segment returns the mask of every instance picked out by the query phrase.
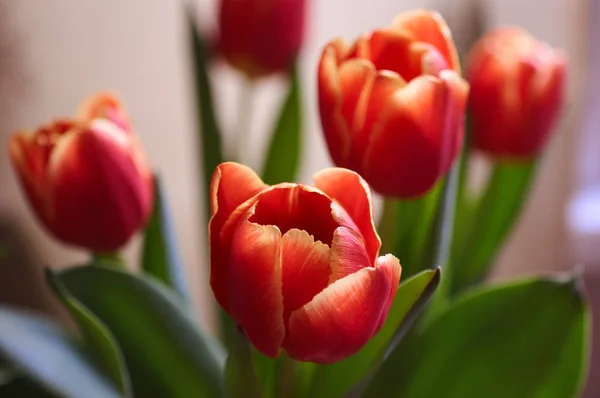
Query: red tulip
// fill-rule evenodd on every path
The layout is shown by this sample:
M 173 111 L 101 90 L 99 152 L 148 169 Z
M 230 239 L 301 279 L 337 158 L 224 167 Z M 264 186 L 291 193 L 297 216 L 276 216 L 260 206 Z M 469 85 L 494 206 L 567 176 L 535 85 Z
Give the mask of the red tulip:
M 381 327 L 386 318 L 400 279 L 401 266 L 393 255 L 377 257 L 381 243 L 374 226 L 370 190 L 362 178 L 349 170 L 335 168 L 325 169 L 315 175 L 315 187 L 300 184 L 284 183 L 267 187 L 251 169 L 236 163 L 223 163 L 216 169 L 211 184 L 212 216 L 210 223 L 211 268 L 210 283 L 217 301 L 235 320 L 258 350 L 270 357 L 277 357 L 281 349 L 297 360 L 327 363 L 338 361 L 357 352 Z
M 461 78 L 458 56 L 447 25 L 437 13 L 425 11 L 415 11 L 399 15 L 391 27 L 374 31 L 361 37 L 349 48 L 340 38 L 330 42 L 323 51 L 318 72 L 319 99 L 321 122 L 331 157 L 337 166 L 349 168 L 359 173 L 372 185 L 373 189 L 385 195 L 403 198 L 416 197 L 428 191 L 450 168 L 460 151 L 463 140 L 463 121 L 469 85 Z
M 566 58 L 562 53 L 537 40 L 525 31 L 517 28 L 502 28 L 485 36 L 473 47 L 468 64 L 468 79 L 472 88 L 469 104 L 474 146 L 496 157 L 523 158 L 534 156 L 542 149 L 557 118 L 564 96 L 566 65 Z
M 38 217 L 51 233 L 63 242 L 100 252 L 114 251 L 126 243 L 133 233 L 143 227 L 151 211 L 153 187 L 152 175 L 136 138 L 131 130 L 124 111 L 116 99 L 104 94 L 93 97 L 81 111 L 80 116 L 72 119 L 58 120 L 41 127 L 35 132 L 24 131 L 15 134 L 10 141 L 10 153 L 13 165 L 30 202 Z
M 292 65 L 300 49 L 304 34 L 306 0 L 221 0 L 220 5 L 219 23 L 220 33 L 218 46 L 221 53 L 231 65 L 243 71 L 251 77 L 255 77 L 288 70 Z

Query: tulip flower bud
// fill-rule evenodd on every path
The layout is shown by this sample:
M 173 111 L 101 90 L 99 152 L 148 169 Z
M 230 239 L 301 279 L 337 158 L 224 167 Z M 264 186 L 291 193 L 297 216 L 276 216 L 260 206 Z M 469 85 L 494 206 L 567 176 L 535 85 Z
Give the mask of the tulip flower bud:
M 535 39 L 524 30 L 516 28 L 502 28 L 487 34 L 472 49 L 468 63 L 468 78 L 471 88 L 469 107 L 474 146 L 479 149 L 495 157 L 513 158 L 528 158 L 537 154 L 542 149 L 557 118 L 564 96 L 566 65 L 566 58 L 562 53 Z
M 338 361 L 357 352 L 383 325 L 396 292 L 401 272 L 400 262 L 392 255 L 377 257 L 381 243 L 374 227 L 371 194 L 368 186 L 360 176 L 348 170 L 336 168 L 326 169 L 315 175 L 315 187 L 300 184 L 284 183 L 267 187 L 251 169 L 236 163 L 222 163 L 215 172 L 211 184 L 212 217 L 209 225 L 211 269 L 210 282 L 215 298 L 239 325 L 256 348 L 269 357 L 277 357 L 282 349 L 295 360 L 328 363 Z
M 153 187 L 152 175 L 137 140 L 129 126 L 126 115 L 116 99 L 103 93 L 91 99 L 76 118 L 56 121 L 41 127 L 35 132 L 19 132 L 12 137 L 10 143 L 10 156 L 22 186 L 35 212 L 41 221 L 53 235 L 63 242 L 98 252 L 112 252 L 123 246 L 136 231 L 143 227 L 151 211 Z
M 409 198 L 421 195 L 431 189 L 439 179 L 447 173 L 462 148 L 464 115 L 469 85 L 461 78 L 458 56 L 447 25 L 437 12 L 415 11 L 399 15 L 392 26 L 360 37 L 352 46 L 348 46 L 340 39 L 330 42 L 323 51 L 318 72 L 319 99 L 321 122 L 331 157 L 336 165 L 357 171 L 378 193 L 401 198 Z
M 219 22 L 220 34 L 218 45 L 220 52 L 231 65 L 239 69 L 251 77 L 257 77 L 277 72 L 286 71 L 291 67 L 300 49 L 304 34 L 306 0 L 220 0 Z

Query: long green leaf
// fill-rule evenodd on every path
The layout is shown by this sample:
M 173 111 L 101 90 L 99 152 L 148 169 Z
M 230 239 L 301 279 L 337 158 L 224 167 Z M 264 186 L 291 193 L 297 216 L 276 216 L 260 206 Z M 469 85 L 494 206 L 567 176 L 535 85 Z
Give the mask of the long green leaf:
M 221 140 L 221 134 L 214 107 L 211 82 L 208 73 L 208 69 L 210 58 L 207 44 L 199 32 L 194 19 L 192 6 L 187 14 L 187 19 L 190 39 L 192 47 L 193 64 L 198 112 L 200 127 L 198 132 L 200 151 L 202 160 L 200 173 L 203 179 L 206 223 L 210 217 L 210 202 L 209 198 L 210 184 L 214 170 L 223 160 Z
M 95 266 L 74 268 L 61 272 L 58 276 L 69 292 L 103 321 L 113 334 L 122 350 L 130 373 L 134 396 L 150 397 L 184 397 L 197 396 L 222 397 L 224 357 L 216 342 L 211 341 L 197 326 L 195 321 L 180 297 L 153 279 L 129 274 L 122 271 Z
M 388 350 L 398 343 L 438 285 L 440 278 L 440 268 L 433 270 L 424 271 L 404 282 L 399 286 L 387 319 L 379 333 L 375 336 L 356 354 L 342 361 L 329 365 L 317 365 L 313 376 L 310 390 L 306 397 L 315 398 L 331 398 L 344 396 L 355 384 L 361 380 L 377 367 Z
M 532 279 L 478 290 L 458 300 L 444 313 L 425 326 L 421 334 L 410 340 L 404 340 L 391 355 L 369 385 L 365 397 L 391 397 L 414 398 L 433 397 L 456 398 L 475 397 L 498 398 L 575 398 L 580 390 L 586 372 L 590 316 L 588 307 L 578 288 L 579 280 L 561 280 Z
M 467 237 L 459 237 L 462 247 L 458 248 L 459 252 L 453 259 L 451 281 L 451 293 L 456 294 L 481 280 L 485 277 L 502 245 L 519 216 L 535 174 L 536 162 L 532 161 L 525 163 L 496 163 L 487 187 L 474 212 L 470 217 L 471 221 L 467 231 L 456 231 L 466 233 Z
M 227 394 L 227 398 L 262 398 L 260 387 L 253 362 L 252 353 L 252 349 L 245 337 L 239 330 L 234 336 L 225 369 L 225 378 Z
M 301 149 L 302 131 L 301 89 L 297 67 L 295 67 L 290 74 L 289 90 L 272 134 L 271 140 L 263 170 L 262 177 L 263 181 L 268 184 L 275 184 L 283 182 L 290 182 L 295 180 L 300 160 Z
M 116 398 L 122 396 L 113 385 L 95 366 L 86 355 L 84 348 L 78 345 L 69 335 L 45 318 L 6 307 L 0 307 L 0 357 L 12 364 L 18 371 L 41 384 L 50 391 L 61 397 L 70 398 Z
M 154 207 L 150 221 L 145 231 L 142 255 L 142 268 L 144 272 L 157 278 L 168 286 L 172 287 L 184 297 L 188 296 L 183 273 L 183 266 L 176 245 L 168 207 L 159 178 L 155 177 L 155 188 Z
M 131 397 L 131 385 L 128 372 L 125 365 L 123 356 L 112 334 L 104 324 L 80 302 L 70 295 L 52 271 L 46 269 L 46 279 L 51 287 L 67 308 L 77 323 L 83 338 L 83 343 L 90 356 L 94 359 L 96 363 L 112 380 L 119 388 L 122 394 L 126 397 Z

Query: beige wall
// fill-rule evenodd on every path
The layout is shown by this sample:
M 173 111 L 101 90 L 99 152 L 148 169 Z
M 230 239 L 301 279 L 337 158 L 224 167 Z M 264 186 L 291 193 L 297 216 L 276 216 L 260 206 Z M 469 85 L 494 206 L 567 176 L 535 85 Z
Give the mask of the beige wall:
M 12 45 L 0 47 L 18 47 L 5 73 L 13 79 L 0 79 L 0 120 L 0 212 L 23 227 L 26 240 L 38 256 L 36 262 L 55 266 L 83 261 L 83 254 L 58 244 L 41 231 L 25 204 L 10 170 L 6 153 L 6 141 L 9 133 L 20 127 L 32 127 L 57 115 L 69 115 L 81 99 L 97 90 L 109 89 L 119 92 L 127 105 L 150 158 L 164 180 L 186 266 L 189 284 L 195 286 L 195 304 L 206 303 L 209 297 L 205 267 L 206 239 L 205 227 L 200 224 L 194 140 L 195 116 L 191 108 L 192 89 L 184 36 L 182 1 L 146 0 L 44 0 L 6 1 L 2 16 L 11 21 L 8 25 L 0 23 L 10 34 L 0 33 Z M 582 1 L 560 0 L 496 0 L 483 2 L 487 26 L 514 24 L 523 26 L 539 37 L 565 49 L 572 55 L 571 105 L 546 158 L 525 215 L 502 256 L 496 276 L 502 278 L 510 274 L 569 267 L 562 211 L 570 188 L 573 139 L 576 133 L 583 61 L 582 44 Z M 305 103 L 308 121 L 301 179 L 308 182 L 313 172 L 330 164 L 319 131 L 315 95 L 315 68 L 322 45 L 334 35 L 351 39 L 361 32 L 388 23 L 396 12 L 420 6 L 439 7 L 451 19 L 459 42 L 468 42 L 469 30 L 473 28 L 473 12 L 468 9 L 475 1 L 380 0 L 374 1 L 314 0 L 310 12 L 310 33 L 302 60 Z M 257 114 L 246 138 L 248 149 L 242 158 L 253 167 L 258 167 L 270 115 L 282 93 L 281 81 L 273 79 L 258 87 L 255 99 Z M 240 83 L 238 76 L 225 68 L 216 68 L 218 100 L 225 130 L 231 131 L 235 125 L 235 109 Z M 203 29 L 210 32 L 214 19 L 214 0 L 199 1 Z M 201 310 L 203 319 L 209 318 L 209 310 Z M 34 271 L 32 278 L 39 279 L 39 271 Z M 136 245 L 128 250 L 132 258 Z

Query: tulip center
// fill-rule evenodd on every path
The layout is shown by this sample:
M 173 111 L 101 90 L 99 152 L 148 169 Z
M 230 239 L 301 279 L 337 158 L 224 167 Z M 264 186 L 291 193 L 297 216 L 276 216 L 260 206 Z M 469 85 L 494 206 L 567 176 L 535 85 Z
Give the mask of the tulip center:
M 272 225 L 278 227 L 282 235 L 291 229 L 303 230 L 314 237 L 315 241 L 319 241 L 331 247 L 334 231 L 340 225 L 333 219 L 330 199 L 325 195 L 307 186 L 299 184 L 274 189 L 261 195 L 256 205 L 255 211 L 249 221 L 262 225 Z

